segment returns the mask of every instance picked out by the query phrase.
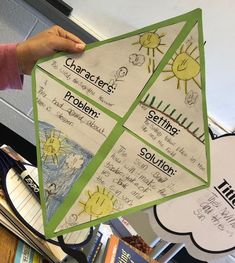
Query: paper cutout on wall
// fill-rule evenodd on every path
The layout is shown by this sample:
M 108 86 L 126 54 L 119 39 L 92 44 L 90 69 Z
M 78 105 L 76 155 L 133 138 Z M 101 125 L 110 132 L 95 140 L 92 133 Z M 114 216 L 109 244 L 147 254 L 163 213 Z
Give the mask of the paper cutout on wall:
M 33 91 L 38 163 L 42 204 L 44 213 L 45 231 L 48 237 L 93 225 L 127 213 L 133 212 L 170 199 L 177 196 L 208 187 L 210 179 L 209 141 L 205 98 L 204 59 L 201 14 L 199 9 L 183 15 L 109 40 L 88 45 L 84 54 L 70 54 L 60 53 L 38 62 L 33 73 Z
M 149 209 L 150 224 L 155 232 L 164 239 L 173 242 L 180 242 L 184 243 L 189 253 L 193 256 L 202 260 L 208 260 L 214 257 L 230 254 L 235 252 L 235 172 L 234 161 L 235 137 L 233 134 L 216 138 L 211 143 L 211 163 L 212 181 L 210 187 L 186 196 L 180 197 L 155 207 L 153 211 Z

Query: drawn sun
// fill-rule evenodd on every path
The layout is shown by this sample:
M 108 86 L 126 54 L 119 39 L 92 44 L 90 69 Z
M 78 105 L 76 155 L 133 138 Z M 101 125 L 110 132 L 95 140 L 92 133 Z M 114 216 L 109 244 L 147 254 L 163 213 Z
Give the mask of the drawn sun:
M 184 51 L 184 45 L 181 46 L 179 55 L 176 51 L 174 56 L 167 65 L 170 66 L 170 69 L 166 69 L 161 72 L 168 72 L 172 73 L 172 74 L 168 76 L 163 80 L 166 81 L 175 77 L 177 80 L 177 89 L 181 89 L 181 83 L 183 80 L 184 84 L 184 90 L 186 95 L 188 92 L 188 81 L 192 80 L 201 89 L 200 85 L 196 79 L 196 76 L 199 74 L 200 70 L 200 65 L 198 61 L 199 57 L 200 56 L 194 57 L 193 58 L 193 54 L 197 49 L 199 47 L 195 47 L 191 50 L 192 44 L 191 42 L 186 48 Z
M 165 36 L 165 33 L 159 34 L 156 32 L 157 30 L 156 28 L 156 30 L 152 32 L 146 32 L 140 35 L 139 37 L 139 41 L 132 44 L 134 45 L 138 44 L 140 45 L 139 52 L 143 47 L 147 49 L 147 56 L 149 57 L 148 68 L 148 72 L 151 73 L 151 72 L 153 73 L 155 69 L 155 51 L 157 51 L 163 54 L 163 50 L 162 52 L 159 47 L 166 45 L 161 42 L 161 38 Z
M 92 193 L 89 191 L 88 192 L 89 199 L 85 202 L 78 202 L 83 206 L 83 210 L 78 214 L 81 215 L 82 213 L 86 213 L 91 216 L 90 217 L 90 221 L 91 221 L 93 217 L 98 218 L 109 214 L 116 209 L 114 209 L 114 204 L 115 206 L 116 199 L 107 189 L 97 186 L 97 191 L 96 191 Z
M 42 146 L 42 160 L 46 162 L 49 159 L 47 158 L 51 158 L 51 159 L 54 164 L 58 164 L 58 161 L 59 155 L 66 153 L 68 148 L 64 143 L 65 138 L 60 138 L 61 134 L 62 133 L 59 133 L 52 129 L 51 131 L 50 129 L 49 135 L 46 131 L 44 134 L 45 138 L 45 141 L 41 140 Z

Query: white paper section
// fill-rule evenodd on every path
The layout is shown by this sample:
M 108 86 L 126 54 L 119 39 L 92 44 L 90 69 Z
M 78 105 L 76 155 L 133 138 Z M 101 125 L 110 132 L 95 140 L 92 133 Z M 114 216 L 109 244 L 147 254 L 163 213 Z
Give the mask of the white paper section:
M 198 34 L 198 26 L 197 24 L 180 47 L 175 53 L 173 57 L 165 67 L 163 71 L 150 89 L 147 98 L 142 100 L 145 106 L 140 104 L 132 114 L 130 118 L 126 122 L 125 126 L 140 136 L 144 138 L 165 153 L 186 167 L 206 181 L 207 181 L 207 163 L 205 141 L 203 116 L 202 99 L 200 79 L 200 74 Z
M 185 171 L 157 153 L 140 141 L 126 132 L 124 132 L 112 149 L 107 157 L 100 166 L 95 174 L 84 189 L 79 197 L 75 202 L 64 219 L 58 227 L 57 231 L 68 227 L 67 223 L 74 214 L 78 220 L 73 224 L 76 225 L 102 217 L 120 211 L 124 210 L 172 195 L 201 185 L 204 183 L 195 177 L 190 175 Z
M 81 92 L 115 113 L 122 116 L 126 113 L 156 68 L 166 52 L 170 47 L 184 25 L 185 21 L 180 23 L 153 30 L 148 33 L 143 33 L 102 45 L 86 51 L 82 55 L 72 54 L 54 59 L 49 61 L 40 63 L 39 66 Z
M 53 126 L 65 136 L 78 143 L 85 149 L 89 150 L 93 154 L 95 154 L 103 142 L 105 141 L 115 125 L 116 121 L 71 91 L 70 91 L 65 87 L 40 70 L 36 70 L 36 89 L 37 95 L 38 121 L 50 124 L 53 128 Z M 58 137 L 58 134 L 52 137 Z M 50 135 L 46 135 L 47 139 Z

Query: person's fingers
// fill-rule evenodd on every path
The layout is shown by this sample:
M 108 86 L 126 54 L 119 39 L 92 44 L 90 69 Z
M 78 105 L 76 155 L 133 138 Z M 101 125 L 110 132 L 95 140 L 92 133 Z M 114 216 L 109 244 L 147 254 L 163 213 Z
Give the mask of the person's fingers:
M 77 43 L 73 41 L 72 40 L 57 36 L 53 36 L 52 38 L 51 36 L 50 45 L 52 50 L 59 51 L 76 52 L 82 52 L 84 50 L 85 46 L 85 44 L 81 43 Z
M 58 29 L 59 35 L 63 37 L 71 40 L 75 42 L 84 44 L 85 46 L 85 43 L 78 37 L 71 33 L 67 31 L 62 28 L 59 27 Z
M 54 26 L 51 28 L 51 32 L 49 29 L 49 32 L 54 33 L 57 35 L 67 39 L 69 39 L 77 43 L 81 43 L 85 45 L 85 43 L 78 37 L 62 28 L 58 26 Z
M 66 38 L 65 36 L 65 38 L 69 39 L 75 42 L 80 43 L 85 45 L 85 42 L 84 42 L 78 37 L 71 33 L 67 31 L 65 31 Z

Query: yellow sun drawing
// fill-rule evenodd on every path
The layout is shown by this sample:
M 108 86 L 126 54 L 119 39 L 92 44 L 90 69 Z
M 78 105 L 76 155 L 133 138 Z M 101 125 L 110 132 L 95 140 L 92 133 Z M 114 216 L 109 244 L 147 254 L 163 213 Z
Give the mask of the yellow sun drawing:
M 64 145 L 63 144 L 63 140 L 64 142 L 65 138 L 60 138 L 61 133 L 56 134 L 56 132 L 55 130 L 51 130 L 49 134 L 49 136 L 45 131 L 45 136 L 46 140 L 44 141 L 41 140 L 42 146 L 42 159 L 43 161 L 47 161 L 49 157 L 51 158 L 54 164 L 58 164 L 58 159 L 59 155 L 60 155 L 67 152 L 66 149 L 69 148 Z
M 146 32 L 141 35 L 140 34 L 139 41 L 134 43 L 133 44 L 133 45 L 140 44 L 139 52 L 143 47 L 147 49 L 147 54 L 149 58 L 148 66 L 148 70 L 149 74 L 151 72 L 153 73 L 155 69 L 155 52 L 156 50 L 162 54 L 163 54 L 163 51 L 160 50 L 159 47 L 164 45 L 166 45 L 161 42 L 161 38 L 165 36 L 165 33 L 160 34 L 156 33 L 157 29 L 155 31 L 151 32 Z M 152 49 L 152 54 L 150 54 L 151 52 Z
M 199 56 L 195 58 L 191 55 L 197 50 L 197 47 L 193 48 L 190 52 L 191 46 L 192 48 L 192 43 L 190 43 L 186 48 L 184 51 L 184 45 L 181 46 L 179 55 L 176 51 L 175 55 L 176 56 L 172 58 L 172 64 L 171 61 L 167 65 L 171 67 L 170 69 L 166 69 L 161 72 L 168 72 L 173 73 L 165 78 L 164 81 L 166 81 L 172 78 L 177 78 L 177 89 L 181 89 L 181 81 L 185 82 L 184 83 L 184 87 L 185 93 L 186 95 L 188 92 L 188 82 L 189 80 L 193 80 L 198 87 L 201 88 L 199 83 L 198 82 L 195 77 L 199 74 L 200 70 L 200 65 L 198 61 L 199 57 Z
M 114 209 L 114 204 L 115 206 L 116 199 L 107 189 L 97 186 L 97 191 L 96 191 L 92 193 L 89 191 L 88 192 L 89 197 L 87 201 L 85 202 L 78 202 L 83 206 L 83 210 L 78 214 L 80 215 L 83 213 L 88 213 L 86 214 L 90 215 L 90 220 L 92 220 L 92 217 L 98 218 L 109 214 L 116 209 Z

